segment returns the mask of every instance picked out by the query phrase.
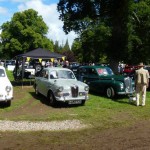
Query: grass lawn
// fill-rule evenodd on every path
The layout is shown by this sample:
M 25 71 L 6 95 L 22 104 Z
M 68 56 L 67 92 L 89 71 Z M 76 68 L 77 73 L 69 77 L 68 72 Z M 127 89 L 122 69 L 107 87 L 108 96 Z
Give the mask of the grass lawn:
M 90 99 L 85 103 L 85 106 L 68 106 L 60 105 L 59 107 L 55 108 L 47 105 L 46 100 L 43 96 L 36 96 L 34 90 L 32 86 L 14 86 L 14 98 L 10 107 L 4 107 L 0 105 L 0 120 L 13 120 L 18 121 L 22 120 L 37 121 L 45 121 L 64 120 L 68 120 L 77 119 L 81 121 L 86 125 L 90 125 L 90 127 L 86 129 L 77 131 L 53 131 L 19 132 L 0 132 L 0 141 L 1 149 L 16 149 L 20 150 L 22 149 L 27 150 L 32 148 L 32 150 L 36 149 L 41 150 L 59 150 L 89 150 L 124 149 L 133 149 L 140 148 L 147 145 L 149 142 L 149 128 L 145 131 L 143 136 L 143 130 L 139 135 L 136 129 L 140 126 L 144 126 L 139 124 L 142 121 L 146 121 L 150 120 L 150 93 L 148 90 L 147 94 L 146 107 L 140 107 L 142 106 L 136 107 L 133 102 L 129 104 L 128 97 L 124 97 L 114 100 L 108 99 L 101 95 L 89 94 Z M 11 81 L 13 81 L 12 73 L 8 71 L 8 75 Z M 146 149 L 150 146 L 148 145 L 145 149 Z M 138 124 L 136 127 L 134 124 Z M 147 133 L 147 136 L 144 135 Z M 145 124 L 147 125 L 147 121 Z
M 144 107 L 136 107 L 133 103 L 129 103 L 128 97 L 122 97 L 115 100 L 112 100 L 105 97 L 101 95 L 91 94 L 90 92 L 89 96 L 89 100 L 85 103 L 85 106 L 63 106 L 63 105 L 57 108 L 54 108 L 46 104 L 46 98 L 42 96 L 36 96 L 34 90 L 32 86 L 14 86 L 14 99 L 10 108 L 1 108 L 0 111 L 0 119 L 5 120 L 3 119 L 16 120 L 23 120 L 42 121 L 63 120 L 74 119 L 78 119 L 82 121 L 86 124 L 90 124 L 93 128 L 94 127 L 102 129 L 114 127 L 125 126 L 132 123 L 136 122 L 138 120 L 142 119 L 147 120 L 145 119 L 150 119 L 149 111 L 150 107 L 150 93 L 148 90 L 147 95 L 146 106 Z M 13 73 L 7 71 L 8 76 L 12 82 L 13 79 L 12 74 Z

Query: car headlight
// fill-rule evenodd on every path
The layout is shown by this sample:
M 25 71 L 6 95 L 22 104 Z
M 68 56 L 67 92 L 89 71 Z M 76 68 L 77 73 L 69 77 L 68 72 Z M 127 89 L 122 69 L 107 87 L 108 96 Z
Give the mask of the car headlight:
M 124 87 L 124 84 L 122 83 L 120 83 L 120 85 L 121 91 Z
M 61 92 L 65 89 L 63 88 L 62 86 L 58 88 L 58 91 Z
M 87 91 L 89 91 L 89 87 L 87 86 L 85 86 L 84 90 Z
M 12 88 L 10 87 L 12 86 L 6 86 L 5 90 L 8 92 L 10 92 Z

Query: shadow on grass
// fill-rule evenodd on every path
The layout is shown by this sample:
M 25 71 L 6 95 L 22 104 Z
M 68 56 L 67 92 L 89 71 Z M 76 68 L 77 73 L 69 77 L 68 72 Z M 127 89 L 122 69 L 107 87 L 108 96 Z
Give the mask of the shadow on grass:
M 5 109 L 6 108 L 11 106 L 8 106 L 6 102 L 0 102 L 0 109 Z
M 33 86 L 34 85 L 34 81 L 33 80 L 29 80 L 23 81 L 20 80 L 16 81 L 11 81 L 12 85 L 15 86 Z
M 36 95 L 35 92 L 30 92 L 30 93 L 34 99 L 39 101 L 43 104 L 54 108 L 66 108 L 77 107 L 81 106 L 82 107 L 81 105 L 76 105 L 74 104 L 70 105 L 67 103 L 61 102 L 57 102 L 55 106 L 51 106 L 48 101 L 46 97 L 41 94 Z
M 91 91 L 90 90 L 90 94 L 97 96 L 103 97 L 103 98 L 111 100 L 118 103 L 124 104 L 135 105 L 135 101 L 133 101 L 129 100 L 129 96 L 125 95 L 117 95 L 113 98 L 107 98 L 105 94 L 103 93 L 98 93 Z

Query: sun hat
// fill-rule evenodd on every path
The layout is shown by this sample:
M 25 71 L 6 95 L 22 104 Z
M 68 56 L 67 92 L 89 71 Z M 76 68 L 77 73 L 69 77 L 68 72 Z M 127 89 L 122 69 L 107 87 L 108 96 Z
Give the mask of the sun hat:
M 144 65 L 142 62 L 141 63 L 140 62 L 138 66 L 143 67 Z

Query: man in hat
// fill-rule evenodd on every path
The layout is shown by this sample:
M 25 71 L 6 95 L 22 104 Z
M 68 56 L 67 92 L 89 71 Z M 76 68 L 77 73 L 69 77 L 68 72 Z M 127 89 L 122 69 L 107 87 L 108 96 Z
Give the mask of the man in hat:
M 149 81 L 149 75 L 148 70 L 147 70 L 143 68 L 145 66 L 143 65 L 145 64 L 141 63 L 138 65 L 139 69 L 135 71 L 135 78 L 136 94 L 136 105 L 139 106 L 140 93 L 141 94 L 142 92 L 142 106 L 145 106 L 146 92 L 147 87 L 148 89 Z

